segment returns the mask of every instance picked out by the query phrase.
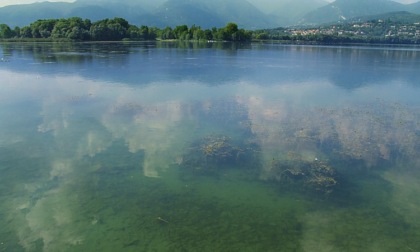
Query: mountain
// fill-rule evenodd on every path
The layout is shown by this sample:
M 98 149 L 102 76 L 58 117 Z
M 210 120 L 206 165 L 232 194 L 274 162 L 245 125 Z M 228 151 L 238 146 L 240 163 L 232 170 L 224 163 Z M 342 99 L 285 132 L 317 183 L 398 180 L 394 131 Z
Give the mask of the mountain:
M 168 0 L 153 13 L 155 20 L 158 20 L 166 26 L 172 26 L 184 24 L 191 25 L 195 24 L 204 28 L 219 27 L 224 25 L 229 22 L 235 22 L 241 27 L 245 27 L 248 29 L 271 27 L 275 26 L 274 22 L 266 15 L 256 8 L 256 7 L 245 0 L 232 0 L 228 1 L 222 0 L 214 0 L 210 1 L 204 0 Z M 160 20 L 156 18 L 160 16 Z
M 206 3 L 208 8 L 215 11 L 218 16 L 222 18 L 222 19 L 225 24 L 232 21 L 237 23 L 241 27 L 248 27 L 248 29 L 264 28 L 276 26 L 273 20 L 269 16 L 265 14 L 257 8 L 252 4 L 245 0 L 231 0 L 227 1 L 223 0 L 214 0 L 210 1 L 206 0 L 200 0 Z
M 124 4 L 122 5 L 128 6 L 132 8 L 139 8 L 143 9 L 147 11 L 152 11 L 164 3 L 167 0 L 152 0 L 154 1 L 148 0 L 122 0 L 124 1 L 118 0 L 77 0 L 77 4 L 93 5 L 98 6 L 108 6 L 112 5 L 114 6 Z
M 152 25 L 160 27 L 167 26 L 174 26 L 181 25 L 185 24 L 189 26 L 194 25 L 203 26 L 201 27 L 215 26 L 219 27 L 224 25 L 223 20 L 217 15 L 200 2 L 196 1 L 182 0 L 169 0 L 159 7 L 152 14 L 147 16 L 147 20 L 152 20 Z M 146 20 L 143 22 L 147 22 Z
M 143 25 L 163 27 L 168 26 L 174 26 L 186 24 L 190 26 L 194 24 L 204 28 L 221 27 L 225 25 L 229 22 L 235 22 L 241 27 L 248 29 L 264 28 L 277 26 L 270 17 L 245 0 L 228 0 L 230 1 L 218 0 L 209 1 L 203 0 L 130 0 L 123 1 L 115 0 L 79 0 L 73 3 L 46 2 L 22 5 L 7 6 L 0 9 L 0 23 L 8 24 L 10 27 L 21 26 L 25 26 L 39 19 L 45 19 L 66 18 L 76 16 L 90 19 L 94 21 L 107 18 L 120 17 L 124 18 L 131 23 L 137 25 Z
M 389 0 L 337 0 L 331 4 L 323 0 L 291 0 L 277 1 L 269 6 L 269 0 L 155 0 L 78 0 L 74 3 L 52 2 L 45 2 L 22 5 L 13 5 L 0 8 L 0 24 L 5 23 L 11 27 L 18 26 L 26 26 L 39 19 L 67 18 L 77 16 L 95 21 L 107 18 L 122 17 L 132 24 L 154 26 L 162 28 L 166 26 L 172 27 L 183 24 L 200 26 L 204 28 L 221 27 L 230 22 L 236 22 L 241 28 L 252 29 L 269 28 L 294 25 L 309 25 L 336 22 L 357 17 L 377 15 L 391 12 L 404 11 L 420 14 L 420 2 L 406 5 Z
M 413 13 L 420 14 L 420 2 L 416 2 L 416 3 L 409 4 L 408 7 L 408 11 L 412 12 Z
M 64 14 L 64 18 L 73 17 L 75 16 L 90 19 L 94 21 L 103 19 L 108 18 L 119 17 L 124 16 L 128 20 L 135 20 L 139 16 L 144 15 L 148 12 L 139 5 L 130 5 L 128 1 L 123 3 L 115 1 L 115 2 L 110 1 L 105 4 L 100 2 L 96 3 L 94 1 L 90 1 L 85 3 L 82 1 L 76 1 Z
M 139 6 L 135 8 L 126 4 L 116 2 L 108 2 L 104 5 L 98 1 L 77 1 L 74 3 L 52 2 L 44 2 L 31 4 L 7 6 L 0 8 L 0 23 L 8 24 L 10 27 L 19 26 L 25 26 L 39 19 L 50 19 L 76 17 L 87 18 L 94 21 L 103 19 L 123 16 L 128 20 L 133 21 L 138 17 L 146 14 L 146 11 Z
M 282 4 L 275 9 L 270 12 L 270 13 L 275 19 L 278 24 L 282 26 L 289 26 L 297 24 L 304 16 L 310 12 L 322 7 L 328 5 L 328 2 L 321 0 L 292 0 Z
M 412 23 L 416 23 L 420 22 L 420 15 L 405 11 L 402 11 L 398 12 L 392 12 L 370 16 L 366 16 L 354 18 L 349 20 L 351 22 L 364 22 L 374 20 L 388 20 L 392 22 L 399 23 L 407 24 Z
M 341 21 L 349 19 L 356 17 L 368 16 L 387 13 L 390 12 L 403 11 L 407 11 L 410 6 L 402 4 L 389 0 L 336 0 L 336 1 L 323 7 L 317 9 L 307 14 L 300 22 L 300 24 L 311 25 L 316 24 L 329 23 Z
M 53 4 L 45 2 L 43 3 L 39 3 L 23 5 L 13 5 L 0 8 L 0 23 L 4 23 L 9 25 L 11 27 L 28 25 L 30 23 L 39 19 L 46 19 L 63 17 L 65 14 L 65 10 L 67 10 L 73 5 L 69 3 L 55 3 Z

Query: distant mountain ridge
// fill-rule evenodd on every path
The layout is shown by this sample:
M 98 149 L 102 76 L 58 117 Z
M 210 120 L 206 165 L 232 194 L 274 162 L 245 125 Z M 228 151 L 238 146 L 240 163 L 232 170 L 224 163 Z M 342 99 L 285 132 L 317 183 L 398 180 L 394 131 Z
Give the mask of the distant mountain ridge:
M 378 15 L 383 14 L 402 11 L 412 12 L 410 13 L 420 14 L 420 2 L 413 4 L 407 4 L 407 5 L 388 0 L 337 0 L 325 6 L 317 9 L 307 14 L 300 20 L 299 24 L 311 25 L 344 21 L 353 18 L 358 17 Z
M 124 18 L 134 20 L 139 16 L 144 15 L 147 13 L 141 6 L 137 5 L 135 6 L 111 0 L 106 2 L 106 4 L 99 0 L 95 1 L 80 1 L 80 0 L 73 3 L 57 2 L 44 2 L 29 4 L 7 6 L 0 8 L 0 23 L 4 23 L 13 27 L 16 26 L 25 26 L 39 19 L 48 19 L 78 17 L 87 18 L 93 20 L 98 20 L 120 16 L 124 16 Z
M 158 4 L 153 5 L 147 0 L 130 0 L 126 1 L 108 0 L 79 0 L 73 3 L 51 2 L 46 2 L 22 5 L 13 5 L 0 8 L 0 23 L 5 23 L 12 27 L 17 26 L 25 26 L 39 19 L 66 18 L 76 16 L 90 19 L 94 21 L 107 18 L 121 17 L 136 25 L 145 25 L 162 27 L 167 26 L 173 26 L 185 24 L 190 25 L 194 24 L 207 28 L 224 26 L 227 22 L 234 22 L 243 27 L 250 29 L 258 28 L 273 27 L 277 25 L 271 17 L 263 13 L 256 7 L 245 0 L 231 0 L 227 1 L 219 0 L 208 1 L 202 0 L 157 0 Z
M 270 12 L 279 24 L 290 26 L 295 25 L 308 13 L 312 11 L 327 5 L 328 2 L 321 0 L 303 0 L 295 1 L 297 0 L 292 0 L 285 3 L 278 8 Z
M 412 24 L 420 22 L 420 14 L 415 14 L 410 12 L 404 11 L 401 11 L 397 12 L 390 12 L 388 13 L 369 16 L 358 17 L 347 20 L 351 23 L 360 22 L 368 22 L 374 20 L 389 20 L 390 22 L 408 24 Z
M 274 26 L 274 22 L 266 15 L 260 11 L 253 5 L 246 1 L 242 0 L 232 0 L 228 1 L 220 0 L 214 0 L 210 1 L 204 0 L 168 0 L 149 15 L 156 22 L 157 26 L 171 26 L 174 24 L 179 24 L 196 25 L 208 28 L 222 26 L 229 22 L 236 22 L 239 26 L 248 28 L 249 29 Z
M 52 2 L 46 2 L 22 5 L 13 5 L 0 8 L 0 24 L 5 23 L 11 27 L 18 26 L 23 27 L 39 19 L 67 18 L 77 16 L 95 21 L 107 18 L 121 17 L 135 25 L 144 25 L 161 27 L 183 25 L 196 25 L 204 28 L 221 27 L 230 22 L 236 22 L 241 28 L 250 29 L 271 28 L 296 25 L 317 25 L 325 23 L 337 22 L 357 17 L 379 15 L 393 12 L 406 11 L 411 13 L 420 14 L 420 2 L 409 4 L 402 4 L 389 0 L 337 0 L 331 3 L 320 0 L 291 0 L 287 2 L 275 4 L 276 9 L 262 11 L 258 7 L 257 0 L 252 0 L 252 4 L 246 0 L 161 0 L 78 0 L 74 3 Z

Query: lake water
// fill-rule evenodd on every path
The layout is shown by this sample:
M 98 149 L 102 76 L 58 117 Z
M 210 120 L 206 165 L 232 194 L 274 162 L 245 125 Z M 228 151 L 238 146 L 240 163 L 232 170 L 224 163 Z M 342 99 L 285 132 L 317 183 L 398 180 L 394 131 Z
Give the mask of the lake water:
M 268 44 L 120 43 L 68 44 L 20 43 L 0 45 L 0 251 L 335 251 L 420 251 L 420 47 L 339 47 Z

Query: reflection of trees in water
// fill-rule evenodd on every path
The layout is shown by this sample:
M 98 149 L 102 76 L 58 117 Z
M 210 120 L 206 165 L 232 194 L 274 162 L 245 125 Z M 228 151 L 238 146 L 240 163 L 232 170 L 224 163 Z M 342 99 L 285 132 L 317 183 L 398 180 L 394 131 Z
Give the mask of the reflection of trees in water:
M 340 47 L 297 46 L 283 46 L 263 44 L 231 43 L 209 43 L 182 41 L 173 42 L 89 43 L 8 43 L 0 45 L 5 58 L 12 57 L 13 61 L 21 63 L 19 58 L 32 59 L 39 63 L 66 63 L 65 69 L 61 67 L 60 72 L 74 73 L 76 71 L 89 78 L 102 79 L 108 81 L 123 82 L 136 85 L 140 83 L 149 84 L 159 81 L 177 80 L 182 81 L 194 79 L 204 83 L 215 85 L 232 81 L 240 81 L 244 79 L 250 79 L 257 83 L 269 83 L 273 84 L 293 82 L 301 82 L 328 79 L 337 86 L 343 89 L 352 90 L 377 83 L 385 83 L 394 80 L 406 82 L 414 86 L 418 86 L 416 71 L 419 67 L 417 59 L 419 53 L 418 50 L 385 48 L 353 47 L 346 48 Z M 27 66 L 23 64 L 6 64 L 14 70 L 28 72 L 40 69 Z M 56 74 L 59 64 L 43 68 L 48 74 Z M 93 68 L 88 71 L 79 71 L 82 64 L 88 64 Z
M 243 43 L 225 42 L 212 42 L 210 43 L 206 41 L 160 41 L 155 44 L 160 48 L 165 48 L 188 49 L 213 49 L 224 50 L 229 51 L 230 54 L 235 55 L 236 50 L 245 49 L 251 49 L 251 43 L 246 43 L 248 42 Z
M 99 57 L 103 60 L 105 58 L 109 58 L 108 56 L 117 54 L 119 55 L 127 55 L 133 50 L 133 46 L 129 44 L 118 43 L 19 43 L 15 44 L 4 44 L 0 45 L 4 51 L 11 55 L 34 58 L 37 62 L 54 62 L 78 64 L 85 63 L 92 63 L 94 59 Z M 117 59 L 113 58 L 115 64 L 127 63 L 127 57 L 118 57 Z
M 78 64 L 88 62 L 93 63 L 96 57 L 102 61 L 107 60 L 114 65 L 128 64 L 130 53 L 141 51 L 146 52 L 155 47 L 171 49 L 216 49 L 226 51 L 234 55 L 237 50 L 242 49 L 250 49 L 252 44 L 246 43 L 224 43 L 220 42 L 216 43 L 181 41 L 176 41 L 172 42 L 148 42 L 124 43 L 120 42 L 86 43 L 12 43 L 1 44 L 0 47 L 3 51 L 3 55 L 11 56 L 13 55 L 18 56 L 33 57 L 36 61 L 43 62 L 54 62 Z M 118 54 L 121 57 L 111 57 Z

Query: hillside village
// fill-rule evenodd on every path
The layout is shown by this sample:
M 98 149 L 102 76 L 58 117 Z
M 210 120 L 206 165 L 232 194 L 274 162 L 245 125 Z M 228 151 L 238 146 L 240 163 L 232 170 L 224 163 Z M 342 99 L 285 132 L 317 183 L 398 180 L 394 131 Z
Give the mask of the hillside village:
M 366 37 L 372 36 L 385 37 L 395 37 L 416 38 L 420 38 L 420 21 L 412 24 L 391 24 L 387 23 L 383 20 L 377 20 L 368 22 L 358 23 L 343 25 L 334 25 L 316 28 L 304 29 L 288 29 L 288 33 L 291 35 L 303 35 L 303 36 L 320 34 L 327 35 L 357 36 Z
M 299 28 L 282 28 L 260 31 L 254 34 L 254 38 L 259 39 L 290 40 L 297 41 L 315 41 L 325 43 L 350 43 L 354 42 L 367 43 L 383 43 L 416 44 L 420 44 L 420 21 L 416 22 L 400 22 L 383 19 L 374 19 L 376 20 L 339 23 L 315 27 Z

